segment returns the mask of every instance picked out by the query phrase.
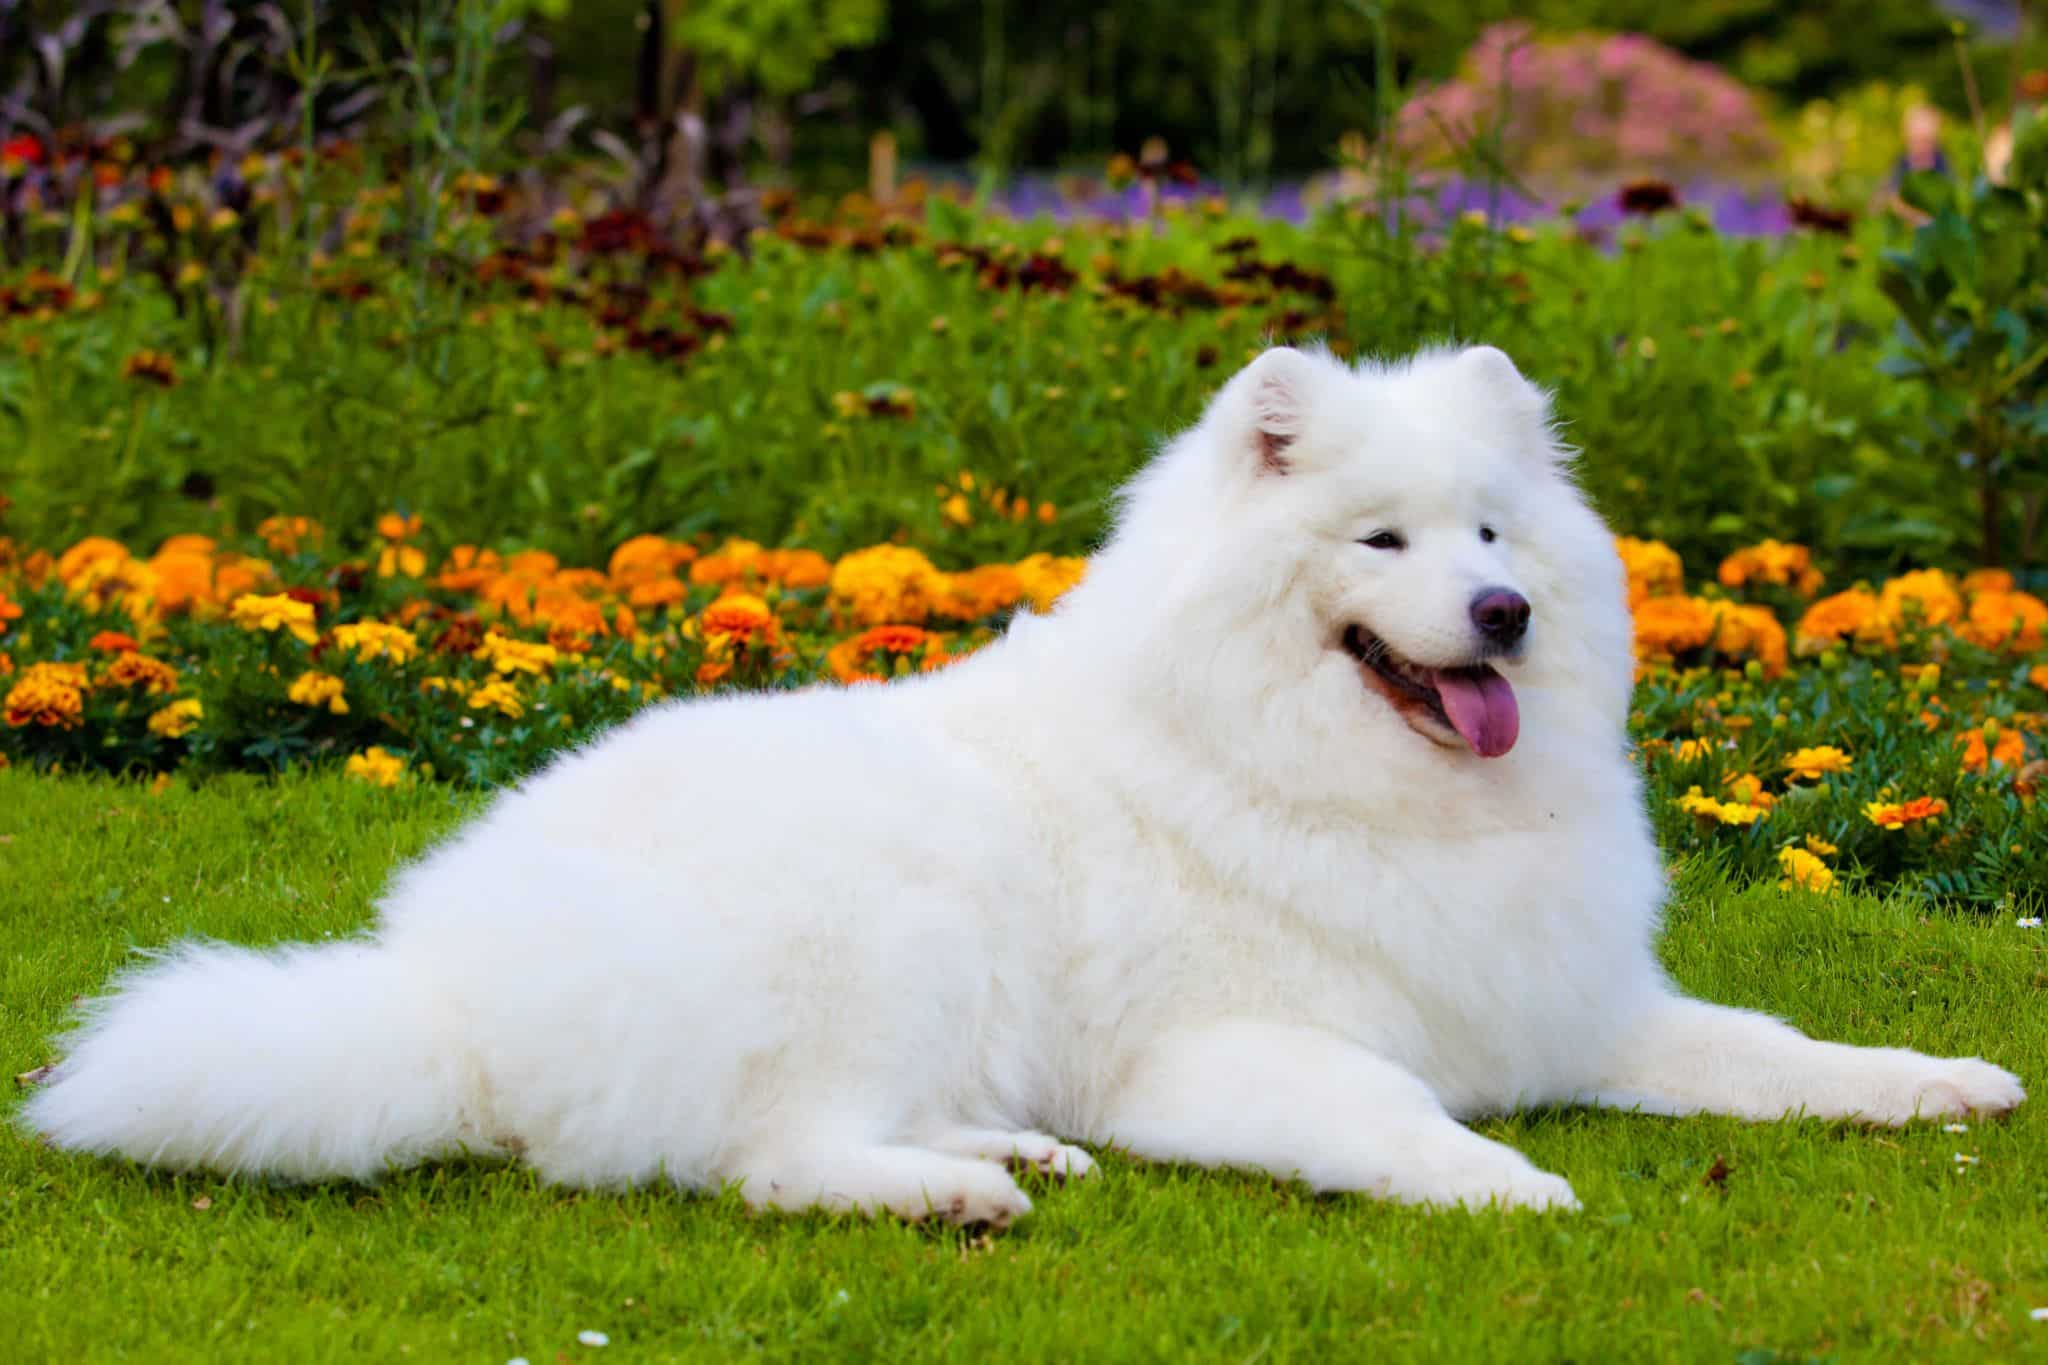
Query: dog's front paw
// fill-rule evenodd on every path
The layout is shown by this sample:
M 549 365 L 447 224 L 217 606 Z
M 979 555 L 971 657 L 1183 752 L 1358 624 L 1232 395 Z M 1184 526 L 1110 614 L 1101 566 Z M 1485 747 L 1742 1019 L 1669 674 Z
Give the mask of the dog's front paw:
M 2026 1097 L 2018 1078 L 1999 1067 L 1975 1058 L 1931 1059 L 1927 1074 L 1911 1092 L 1911 1109 L 1899 1117 L 1885 1119 L 1893 1124 L 1915 1118 L 1960 1117 L 1968 1114 L 1999 1115 L 2016 1108 Z

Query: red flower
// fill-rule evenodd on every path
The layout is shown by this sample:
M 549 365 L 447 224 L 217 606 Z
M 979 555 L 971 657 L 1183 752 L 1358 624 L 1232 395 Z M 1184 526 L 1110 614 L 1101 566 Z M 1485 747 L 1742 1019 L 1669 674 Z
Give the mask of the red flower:
M 18 134 L 0 144 L 0 162 L 40 165 L 46 162 L 46 150 L 37 138 L 26 134 Z

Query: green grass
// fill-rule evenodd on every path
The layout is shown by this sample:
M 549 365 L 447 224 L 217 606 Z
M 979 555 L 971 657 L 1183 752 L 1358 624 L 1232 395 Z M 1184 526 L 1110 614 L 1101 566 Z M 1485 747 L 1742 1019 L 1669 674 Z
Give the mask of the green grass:
M 1350 1198 L 1321 1199 L 1250 1176 L 1145 1168 L 1110 1157 L 1094 1182 L 1036 1192 L 1038 1211 L 1014 1232 L 988 1241 L 888 1224 L 751 1218 L 730 1197 L 585 1195 L 543 1187 L 519 1169 L 461 1165 L 405 1174 L 376 1187 L 276 1188 L 154 1173 L 52 1153 L 11 1130 L 0 1142 L 0 1360 L 506 1360 L 808 1358 L 1655 1360 L 1972 1359 L 2048 1350 L 2048 1327 L 2026 1313 L 2048 1302 L 2048 1106 L 2037 1100 L 2003 1123 L 1878 1133 L 1812 1123 L 1763 1125 L 1566 1112 L 1519 1116 L 1484 1128 L 1572 1180 L 1586 1207 L 1578 1216 L 1431 1215 Z M 130 950 L 189 932 L 256 941 L 344 932 L 363 922 L 390 867 L 454 824 L 476 799 L 430 787 L 381 794 L 331 778 L 264 783 L 237 778 L 172 790 L 0 771 L 0 1051 L 15 1072 L 41 1063 L 72 996 L 95 990 Z M 1827 1037 L 1989 1056 L 2038 1086 L 2048 1043 L 2048 940 L 2009 921 L 1928 916 L 1902 903 L 1737 890 L 1692 877 L 1673 910 L 1666 958 L 1692 992 L 1771 1010 Z M 602 1353 L 575 1343 L 582 1328 L 610 1334 Z M 1959 1174 L 1954 1152 L 1981 1158 Z

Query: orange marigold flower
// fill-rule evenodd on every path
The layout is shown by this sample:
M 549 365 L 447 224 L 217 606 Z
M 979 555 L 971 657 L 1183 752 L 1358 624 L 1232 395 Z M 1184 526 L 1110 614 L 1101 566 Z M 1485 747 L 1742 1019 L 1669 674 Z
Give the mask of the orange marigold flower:
M 1807 546 L 1767 539 L 1761 543 L 1738 550 L 1722 561 L 1717 576 L 1723 586 L 1733 589 L 1756 583 L 1788 587 L 1803 596 L 1811 596 L 1821 586 L 1822 576 L 1812 565 L 1810 551 Z
M 692 584 L 720 586 L 741 581 L 758 571 L 758 565 L 764 554 L 763 547 L 752 541 L 732 537 L 715 552 L 694 561 L 689 567 L 689 579 Z
M 32 725 L 64 729 L 76 728 L 82 721 L 84 695 L 88 686 L 84 666 L 73 663 L 37 662 L 24 669 L 0 703 L 0 714 L 9 727 L 22 728 Z
M 1894 641 L 1893 633 L 1878 595 L 1862 588 L 1854 588 L 1820 599 L 1806 609 L 1794 631 L 1800 653 L 1815 653 L 1831 645 L 1847 640 L 1865 644 L 1888 645 Z
M 914 665 L 921 671 L 932 671 L 948 662 L 942 637 L 917 626 L 895 624 L 875 627 L 835 645 L 827 654 L 828 669 L 840 683 L 882 681 L 894 675 L 898 669 L 895 659 L 911 660 L 922 651 L 922 660 Z
M 118 564 L 132 558 L 125 546 L 109 538 L 94 536 L 81 540 L 63 552 L 56 562 L 56 577 L 68 587 L 75 587 L 99 566 Z
M 422 520 L 417 514 L 408 516 L 393 512 L 387 512 L 378 518 L 376 529 L 380 537 L 390 542 L 401 542 L 415 537 L 421 529 Z
M 793 590 L 811 589 L 826 586 L 830 580 L 833 564 L 822 555 L 809 549 L 779 549 L 765 552 L 761 557 L 759 571 L 763 579 Z
M 501 574 L 504 568 L 501 558 L 495 551 L 470 545 L 457 545 L 451 552 L 435 580 L 436 587 L 455 592 L 474 592 Z
M 1901 803 L 1870 802 L 1865 805 L 1865 814 L 1871 823 L 1885 829 L 1894 831 L 1926 821 L 1930 821 L 1948 812 L 1948 803 L 1941 798 L 1921 797 Z
M 20 618 L 23 613 L 23 608 L 17 603 L 10 600 L 4 592 L 0 592 L 0 635 L 4 635 L 8 631 L 9 622 Z
M 550 552 L 534 549 L 516 552 L 505 560 L 504 569 L 507 574 L 529 579 L 537 582 L 551 578 L 560 571 L 559 557 Z
M 136 650 L 140 647 L 134 638 L 122 632 L 106 630 L 95 633 L 89 643 L 89 647 L 98 652 L 115 654 Z
M 1961 764 L 1962 770 L 1975 774 L 1985 774 L 1991 765 L 2003 765 L 2017 771 L 2025 761 L 2025 734 L 2017 727 L 1997 727 L 1989 736 L 1985 725 L 1958 732 L 1954 741 L 1965 749 Z
M 708 648 L 718 652 L 737 645 L 774 644 L 779 640 L 779 624 L 772 610 L 762 598 L 746 594 L 734 594 L 719 599 L 703 610 L 696 619 L 696 628 Z
M 628 539 L 615 549 L 608 563 L 608 574 L 615 586 L 622 586 L 645 578 L 670 575 L 683 565 L 696 558 L 697 552 L 694 547 L 656 535 L 644 534 Z
M 952 619 L 969 622 L 995 615 L 1016 606 L 1025 596 L 1025 581 L 1015 568 L 997 563 L 946 576 L 944 593 L 935 604 L 936 613 Z
M 1961 619 L 1963 612 L 1963 603 L 1953 578 L 1946 571 L 1932 569 L 1911 572 L 1887 581 L 1881 591 L 1881 608 L 1886 620 L 1895 625 L 1913 621 L 1925 626 L 1941 625 Z
M 1647 598 L 1682 594 L 1683 589 L 1683 566 L 1679 556 L 1667 545 L 1659 541 L 1617 535 L 1614 542 L 1627 576 L 1629 604 L 1633 606 Z
M 1776 676 L 1784 673 L 1789 661 L 1786 632 L 1773 611 L 1763 605 L 1719 604 L 1714 645 L 1716 652 L 1738 657 L 1751 657 L 1761 662 L 1767 675 Z
M 633 584 L 628 593 L 628 604 L 637 608 L 651 608 L 674 605 L 685 601 L 688 595 L 688 587 L 678 578 L 670 576 L 643 580 Z
M 107 668 L 103 680 L 109 685 L 130 690 L 140 689 L 152 694 L 167 694 L 176 690 L 179 676 L 176 670 L 166 663 L 132 650 L 118 654 Z
M 1637 601 L 1633 609 L 1635 651 L 1638 658 L 1669 661 L 1679 655 L 1705 646 L 1716 637 L 1720 613 L 1715 604 L 1694 596 L 1656 596 Z
M 2027 653 L 2041 648 L 2048 628 L 2048 605 L 2029 593 L 2005 590 L 1985 590 L 1971 599 L 1965 620 L 1955 627 L 1959 636 L 1986 649 L 2009 649 L 2016 653 Z
M 1966 573 L 1961 582 L 1961 590 L 1967 596 L 1983 592 L 2009 592 L 2015 589 L 2015 580 L 2011 571 L 2000 568 L 1977 568 Z
M 259 522 L 256 529 L 258 535 L 273 553 L 289 557 L 298 554 L 303 545 L 319 545 L 324 539 L 324 527 L 309 517 L 279 515 L 266 518 Z
M 2041 664 L 2031 668 L 2027 675 L 2028 681 L 2037 688 L 2048 691 L 2048 664 Z

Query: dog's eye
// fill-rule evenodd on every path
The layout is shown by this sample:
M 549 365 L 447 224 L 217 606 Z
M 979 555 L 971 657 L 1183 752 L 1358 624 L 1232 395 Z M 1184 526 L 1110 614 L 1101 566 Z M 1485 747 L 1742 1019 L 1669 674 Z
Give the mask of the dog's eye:
M 1497 540 L 1497 532 L 1490 526 L 1482 525 L 1479 529 L 1479 535 L 1482 542 L 1491 543 Z
M 1406 541 L 1398 532 L 1383 530 L 1361 540 L 1361 544 L 1379 550 L 1399 550 L 1405 548 Z

